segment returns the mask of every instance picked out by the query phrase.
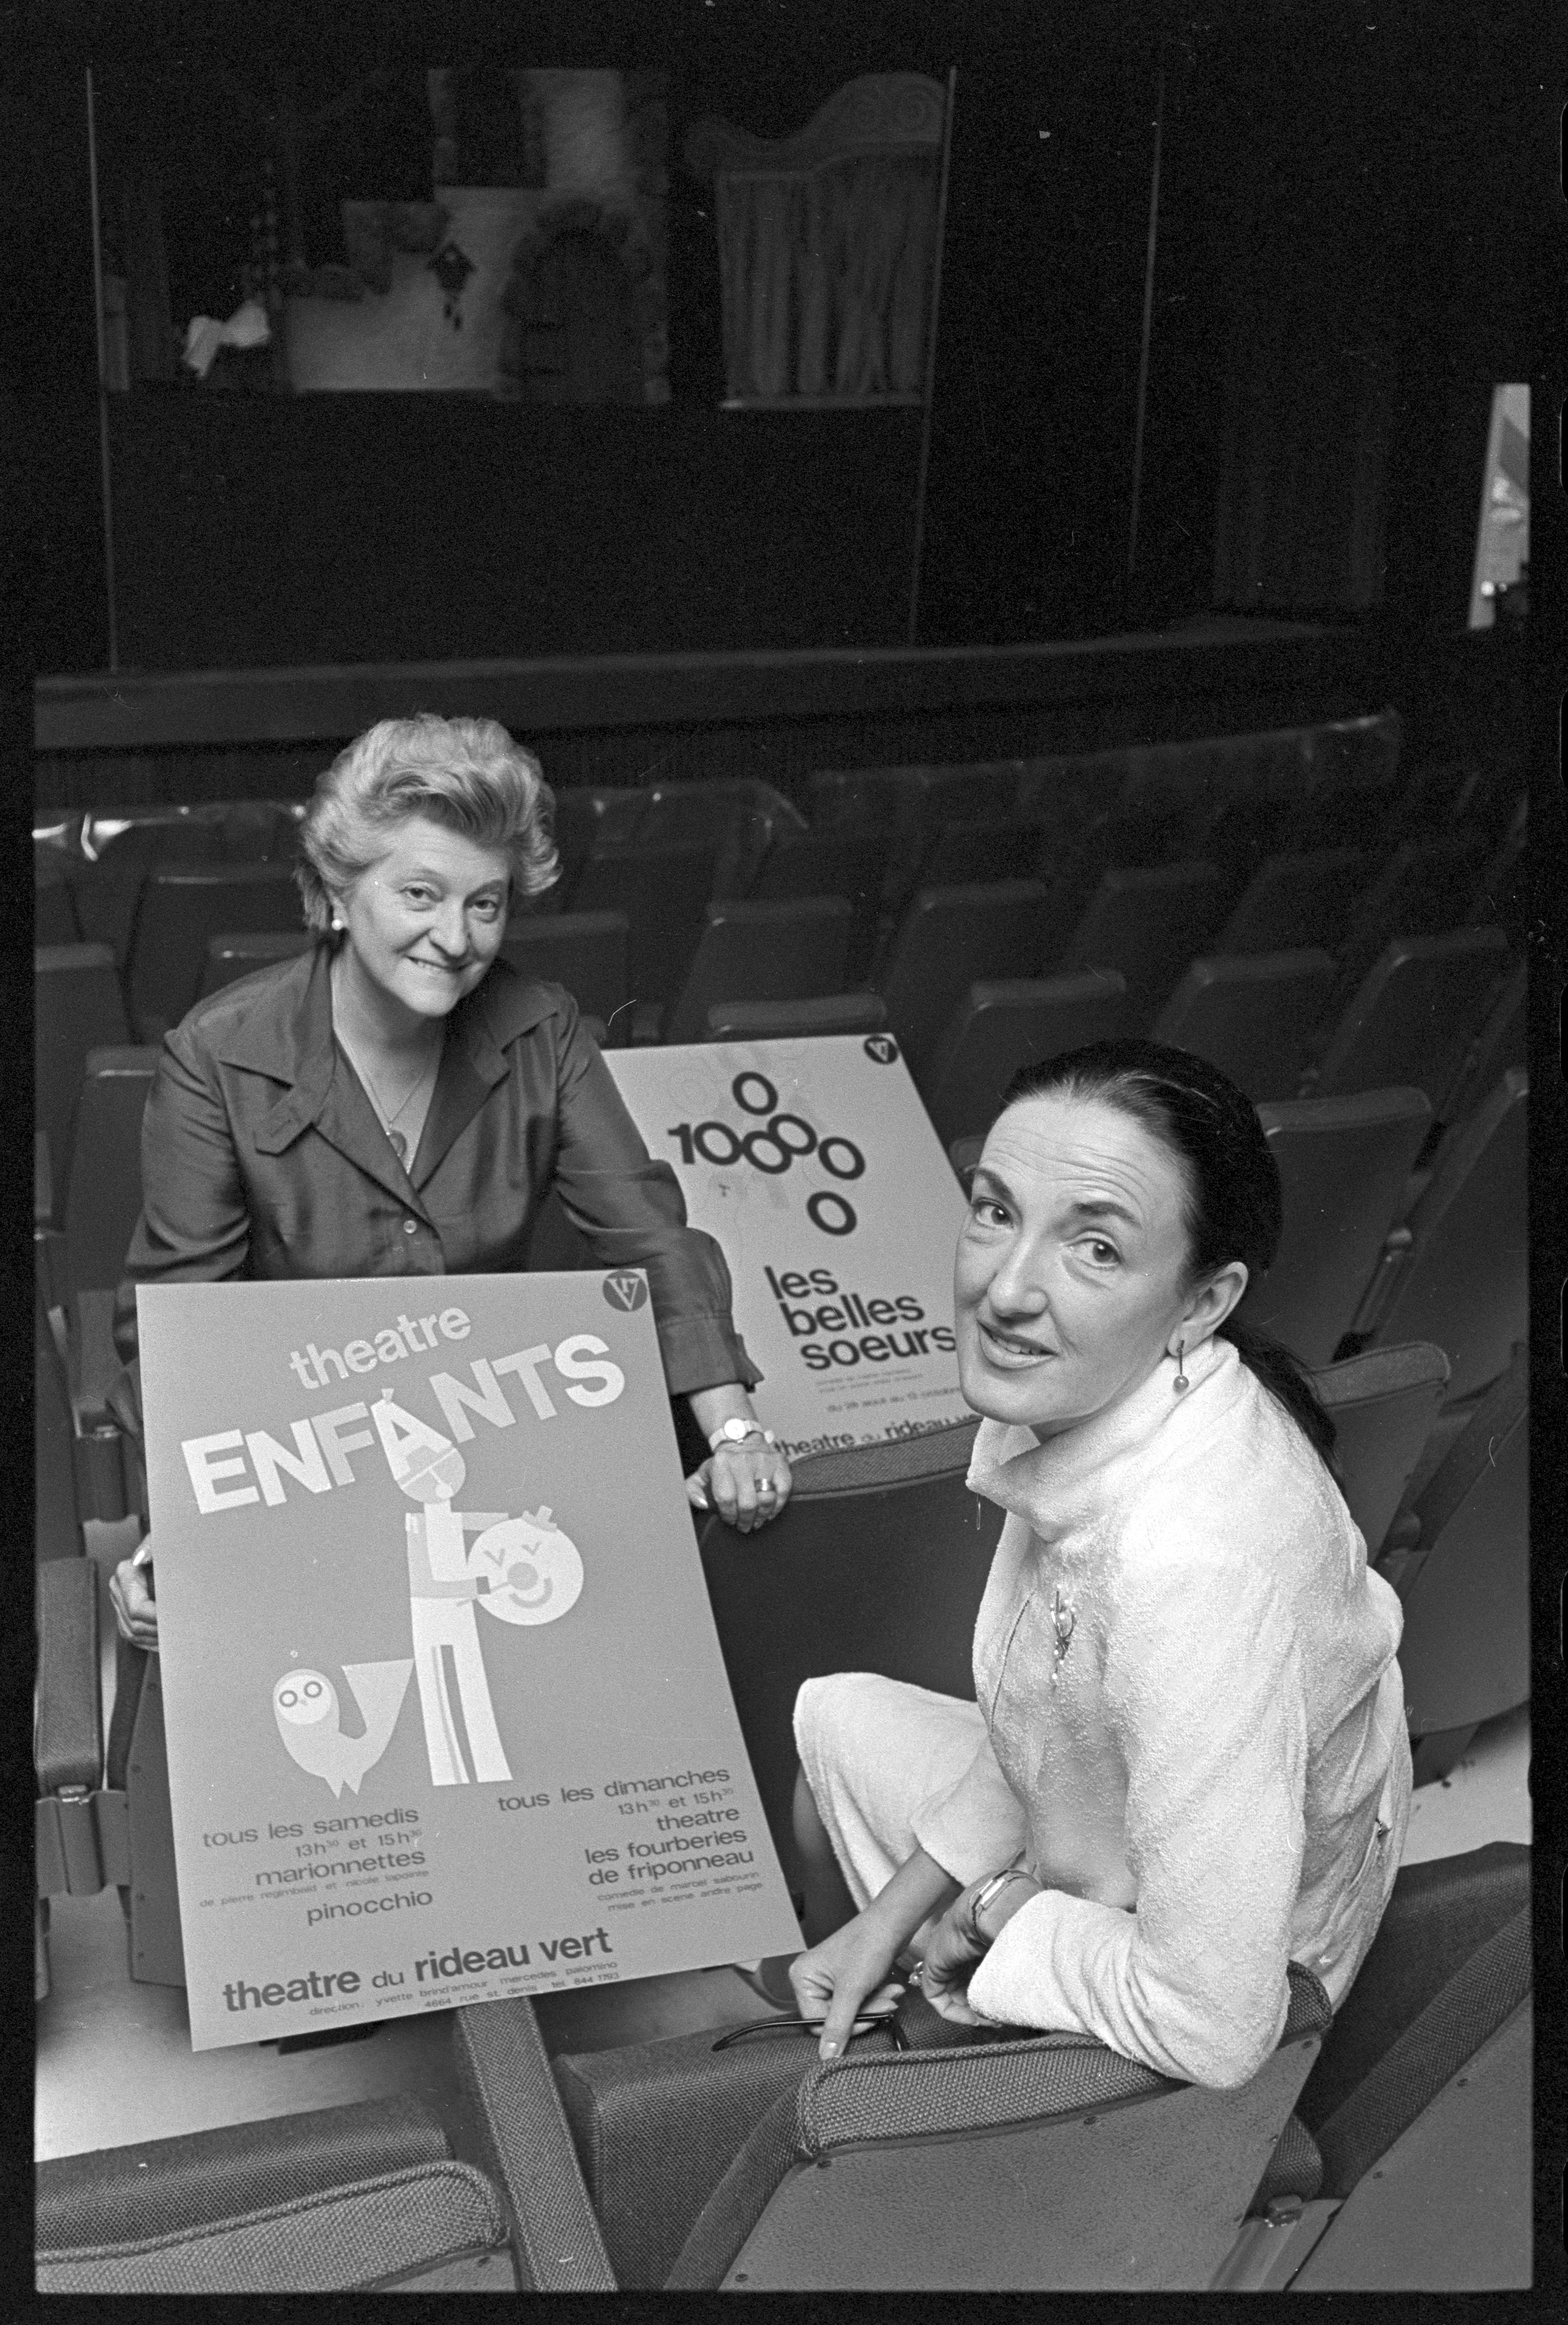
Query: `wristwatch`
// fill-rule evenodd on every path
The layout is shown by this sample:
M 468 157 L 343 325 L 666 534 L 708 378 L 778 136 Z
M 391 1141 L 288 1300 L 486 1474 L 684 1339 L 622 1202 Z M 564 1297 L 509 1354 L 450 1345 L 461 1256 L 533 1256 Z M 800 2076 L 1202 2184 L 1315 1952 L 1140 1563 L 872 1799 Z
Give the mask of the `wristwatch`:
M 710 1451 L 717 1452 L 723 1444 L 739 1444 L 753 1436 L 761 1436 L 770 1447 L 777 1442 L 775 1436 L 755 1420 L 746 1421 L 732 1415 L 708 1437 Z
M 990 1876 L 975 1894 L 969 1908 L 970 1927 L 977 1940 L 988 1945 L 993 1942 L 986 1934 L 980 1925 L 979 1916 L 1008 1884 L 1016 1880 L 1032 1878 L 1020 1866 L 1012 1866 Z

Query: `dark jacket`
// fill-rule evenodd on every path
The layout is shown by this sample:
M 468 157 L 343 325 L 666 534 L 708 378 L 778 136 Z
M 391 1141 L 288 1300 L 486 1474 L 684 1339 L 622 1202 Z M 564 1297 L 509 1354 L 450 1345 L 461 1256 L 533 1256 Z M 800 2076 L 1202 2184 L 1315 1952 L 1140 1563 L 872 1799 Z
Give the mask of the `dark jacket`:
M 653 1161 L 574 1003 L 561 987 L 525 979 L 500 959 L 454 1011 L 420 1145 L 406 1173 L 333 1037 L 328 972 L 332 949 L 323 941 L 302 956 L 240 981 L 197 1005 L 165 1039 L 142 1130 L 143 1208 L 116 1307 L 116 1343 L 128 1367 L 112 1400 L 125 1425 L 141 1433 L 134 1287 L 167 1282 L 507 1273 L 524 1269 L 532 1227 L 552 1186 L 600 1263 L 645 1268 L 671 1394 L 759 1376 L 732 1324 L 729 1272 L 716 1241 L 687 1225 L 681 1188 L 670 1165 Z

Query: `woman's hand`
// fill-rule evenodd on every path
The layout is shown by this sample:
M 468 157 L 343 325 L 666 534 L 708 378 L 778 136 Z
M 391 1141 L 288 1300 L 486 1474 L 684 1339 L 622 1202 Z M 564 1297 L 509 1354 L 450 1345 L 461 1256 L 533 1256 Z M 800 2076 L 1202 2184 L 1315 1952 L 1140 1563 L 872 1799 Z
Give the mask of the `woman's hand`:
M 1010 1919 L 1031 1896 L 1039 1894 L 1039 1884 L 1020 1871 L 994 1894 L 979 1918 L 975 1914 L 975 1902 L 987 1885 L 982 1880 L 961 1891 L 932 1928 L 916 1981 L 932 2007 L 955 2023 L 976 2025 L 988 2023 L 967 2003 L 969 1976 Z
M 904 1992 L 903 1983 L 889 1977 L 898 1949 L 898 1941 L 875 1914 L 864 1912 L 821 1943 L 798 1956 L 788 1967 L 802 2017 L 823 2023 L 819 2054 L 825 2061 L 842 2054 L 858 2017 L 890 2015 Z
M 776 1518 L 787 1503 L 793 1482 L 790 1467 L 781 1450 L 760 1437 L 721 1446 L 686 1481 L 687 1496 L 696 1509 L 714 1509 L 728 1523 L 745 1534 Z
M 158 1652 L 158 1619 L 153 1594 L 149 1538 L 137 1556 L 122 1561 L 110 1578 L 109 1592 L 119 1632 L 129 1643 L 148 1652 Z
M 988 1950 L 988 1942 L 977 1933 L 969 1910 L 972 1893 L 966 1889 L 937 1922 L 925 1949 L 916 1984 L 935 2010 L 956 2024 L 976 2024 L 983 2023 L 966 2000 L 970 1972 Z

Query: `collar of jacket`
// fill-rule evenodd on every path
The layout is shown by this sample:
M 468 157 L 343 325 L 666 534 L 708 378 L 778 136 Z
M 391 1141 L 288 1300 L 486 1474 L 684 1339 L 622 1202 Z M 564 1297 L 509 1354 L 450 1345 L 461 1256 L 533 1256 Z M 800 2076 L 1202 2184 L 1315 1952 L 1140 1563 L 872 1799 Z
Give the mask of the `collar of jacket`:
M 406 1200 L 409 1184 L 354 1076 L 340 1070 L 333 1032 L 329 973 L 334 947 L 323 940 L 289 966 L 267 996 L 266 1002 L 216 1030 L 215 1050 L 219 1061 L 284 1085 L 275 1103 L 255 1130 L 255 1145 L 263 1153 L 281 1153 L 308 1128 L 314 1127 L 388 1190 Z M 416 1188 L 424 1184 L 492 1089 L 510 1070 L 506 1050 L 518 1036 L 554 1014 L 556 1004 L 548 991 L 497 958 L 481 982 L 451 1013 L 445 1048 L 418 1156 Z
M 967 1483 L 971 1490 L 1025 1520 L 1035 1533 L 1049 1540 L 1118 1498 L 1122 1486 L 1146 1476 L 1150 1462 L 1178 1452 L 1210 1429 L 1245 1391 L 1248 1376 L 1232 1343 L 1213 1338 L 1184 1360 L 1191 1388 L 1179 1396 L 1172 1389 L 1176 1366 L 1167 1357 L 1125 1402 L 1042 1441 L 1029 1427 L 984 1419 L 976 1436 Z

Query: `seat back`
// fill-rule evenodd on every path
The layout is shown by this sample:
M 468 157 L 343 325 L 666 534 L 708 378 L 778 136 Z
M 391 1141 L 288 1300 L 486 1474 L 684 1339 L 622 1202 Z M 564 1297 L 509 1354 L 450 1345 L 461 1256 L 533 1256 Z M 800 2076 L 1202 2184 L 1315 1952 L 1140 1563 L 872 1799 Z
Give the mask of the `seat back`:
M 155 1047 L 132 1046 L 97 1049 L 88 1057 L 78 1100 L 72 1163 L 64 1200 L 63 1218 L 72 1285 L 78 1291 L 115 1291 L 123 1277 L 126 1254 L 141 1206 L 141 1125 L 159 1053 Z
M 1095 894 L 1067 941 L 1059 962 L 1044 964 L 1062 970 L 1090 968 L 1115 969 L 1126 978 L 1129 1023 L 1141 1030 L 1150 1024 L 1188 963 L 1202 949 L 1224 906 L 1225 892 L 1220 872 L 1212 862 L 1201 860 L 1142 868 L 1115 868 L 1106 871 Z
M 291 864 L 296 855 L 302 802 L 279 800 L 162 805 L 90 812 L 83 819 L 79 841 L 83 861 L 70 875 L 84 939 L 110 944 L 123 974 L 126 968 L 140 902 L 147 878 L 159 868 Z
M 57 852 L 34 844 L 34 947 L 76 946 L 82 941 L 81 929 L 65 867 Z
M 1281 1175 L 1285 1221 L 1280 1249 L 1266 1277 L 1249 1285 L 1239 1311 L 1239 1319 L 1275 1334 L 1311 1366 L 1327 1366 L 1355 1316 L 1358 1304 L 1404 1200 L 1406 1182 L 1432 1117 L 1428 1101 L 1420 1090 L 1393 1088 L 1353 1098 L 1269 1103 L 1258 1112 Z M 1399 1333 L 1400 1338 L 1432 1338 L 1437 1336 L 1412 1329 Z
M 837 894 L 770 902 L 711 903 L 682 987 L 670 1013 L 665 1037 L 673 1044 L 704 1039 L 710 1008 L 719 1002 L 784 1001 L 830 995 L 843 989 L 853 914 L 849 902 Z
M 940 2023 L 923 2005 L 907 2013 L 915 2046 L 900 2053 L 864 2044 L 807 2072 L 796 2092 L 775 2100 L 702 2210 L 667 2282 L 670 2289 L 910 2291 L 1130 2291 L 1204 2289 L 1223 2262 L 1258 2179 L 1259 2159 L 1273 2154 L 1330 2022 L 1328 2000 L 1313 1978 L 1291 1965 L 1291 2002 L 1283 2042 L 1246 2086 L 1225 2092 L 1172 2083 L 1090 2040 L 1062 2033 L 930 2046 L 914 2022 Z
M 153 870 L 142 892 L 131 940 L 127 982 L 133 1022 L 139 1039 L 155 1042 L 194 1005 L 211 937 L 231 931 L 299 931 L 302 918 L 300 894 L 286 864 L 239 864 L 215 866 L 194 865 Z
M 598 843 L 590 853 L 567 899 L 572 913 L 616 912 L 625 914 L 629 924 L 627 959 L 628 998 L 669 1003 L 677 992 L 697 943 L 704 910 L 712 894 L 718 857 L 718 841 L 710 837 L 669 844 Z
M 1388 943 L 1352 994 L 1323 1052 L 1313 1092 L 1323 1098 L 1399 1084 L 1422 1088 L 1435 1106 L 1452 1085 L 1474 1033 L 1508 966 L 1507 941 L 1499 930 L 1461 929 L 1440 936 L 1399 936 Z
M 874 1672 L 972 1700 L 970 1644 L 1003 1513 L 968 1492 L 964 1482 L 977 1424 L 967 1422 L 906 1440 L 804 1458 L 796 1465 L 791 1505 L 769 1530 L 767 1560 L 715 1517 L 702 1530 L 700 1548 L 710 1600 L 741 1728 L 774 1839 L 788 1872 L 796 1862 L 790 1813 L 796 1763 L 793 1722 L 795 1697 L 803 1680 L 845 1670 Z
M 1421 1529 L 1417 1549 L 1396 1577 L 1406 1617 L 1399 1655 L 1411 1730 L 1417 1736 L 1471 1728 L 1526 1700 L 1529 1695 L 1528 1354 L 1521 1344 L 1506 1373 L 1489 1392 L 1414 1504 Z
M 868 1034 L 881 1031 L 886 1024 L 886 1004 L 882 996 L 870 990 L 782 1001 L 725 1002 L 709 1007 L 704 1038 L 712 1041 L 756 1042 L 858 1033 Z
M 129 1031 L 112 951 L 106 946 L 72 943 L 34 949 L 34 1120 L 48 1136 L 51 1169 L 57 1187 L 64 1187 L 69 1174 L 72 1120 L 85 1062 L 92 1049 L 128 1043 Z
M 1117 971 L 1092 969 L 1047 979 L 982 980 L 968 987 L 921 1079 L 922 1094 L 942 1144 L 985 1130 L 997 1110 L 1003 1092 L 1021 1067 L 1095 1042 L 1117 1037 L 1128 1030 L 1126 981 Z
M 85 1549 L 76 1482 L 73 1425 L 68 1377 L 44 1311 L 42 1295 L 35 1286 L 34 1450 L 35 1559 L 39 1564 L 62 1558 L 80 1558 Z
M 1038 876 L 1042 855 L 1048 842 L 1048 827 L 1040 818 L 993 815 L 942 821 L 928 832 L 914 879 L 913 885 L 959 885 Z
M 1342 946 L 1347 977 L 1359 978 L 1393 937 L 1437 934 L 1464 923 L 1487 854 L 1484 840 L 1478 833 L 1452 831 L 1405 840 L 1392 850 L 1377 876 L 1358 899 Z
M 46 2293 L 281 2293 L 382 2289 L 419 2292 L 517 2290 L 506 2217 L 496 2189 L 472 2165 L 455 2161 L 441 2121 L 422 2100 L 402 2094 L 46 2161 L 37 2168 L 37 2283 Z
M 1445 1348 L 1452 1367 L 1450 1397 L 1461 1398 L 1489 1384 L 1507 1367 L 1513 1345 L 1526 1337 L 1528 1309 L 1527 1163 L 1526 1131 L 1528 1077 L 1522 1070 L 1511 1070 L 1449 1144 L 1427 1187 L 1410 1213 L 1411 1251 L 1393 1277 L 1391 1293 L 1377 1318 L 1377 1338 L 1430 1340 Z
M 1361 848 L 1347 848 L 1271 855 L 1257 866 L 1240 898 L 1209 948 L 1214 955 L 1246 955 L 1313 948 L 1334 951 L 1346 931 L 1359 896 L 1372 876 L 1375 860 Z
M 1309 949 L 1230 958 L 1211 957 L 1193 960 L 1155 1022 L 1153 1039 L 1192 1051 L 1220 1067 L 1255 1102 L 1294 1098 L 1304 1065 L 1308 1042 L 1334 985 L 1335 966 L 1327 952 Z
M 906 908 L 885 964 L 874 981 L 887 1001 L 889 1023 L 914 1071 L 919 1075 L 965 990 L 976 980 L 1034 972 L 1048 940 L 1049 888 L 1034 880 L 918 890 Z
M 116 1683 L 106 1751 L 107 1788 L 124 1794 L 130 1882 L 121 1892 L 128 1923 L 129 1973 L 133 1981 L 181 1987 L 186 1984 L 180 1917 L 160 1658 L 121 1639 L 116 1640 Z
M 1442 1405 L 1450 1369 L 1444 1352 L 1430 1344 L 1413 1343 L 1362 1353 L 1324 1368 L 1314 1376 L 1318 1394 L 1336 1425 L 1333 1464 L 1350 1512 L 1364 1540 L 1369 1561 L 1376 1561 Z
M 223 932 L 209 938 L 197 997 L 202 999 L 233 983 L 309 949 L 315 940 L 310 931 Z
M 1519 962 L 1486 1011 L 1449 1091 L 1439 1100 L 1437 1109 L 1444 1124 L 1458 1125 L 1510 1069 L 1525 1069 L 1527 1061 L 1527 1024 L 1528 974 L 1525 962 Z
M 561 984 L 577 1001 L 580 1010 L 608 1023 L 630 998 L 627 986 L 629 923 L 624 912 L 569 912 L 535 918 L 522 916 L 508 922 L 501 948 L 502 956 L 524 977 Z
M 1519 1844 L 1494 1842 L 1478 1849 L 1403 1866 L 1396 1876 L 1383 1921 L 1297 2101 L 1297 2112 L 1316 2140 L 1324 2162 L 1324 2195 L 1345 2198 L 1530 1989 L 1530 1850 Z

